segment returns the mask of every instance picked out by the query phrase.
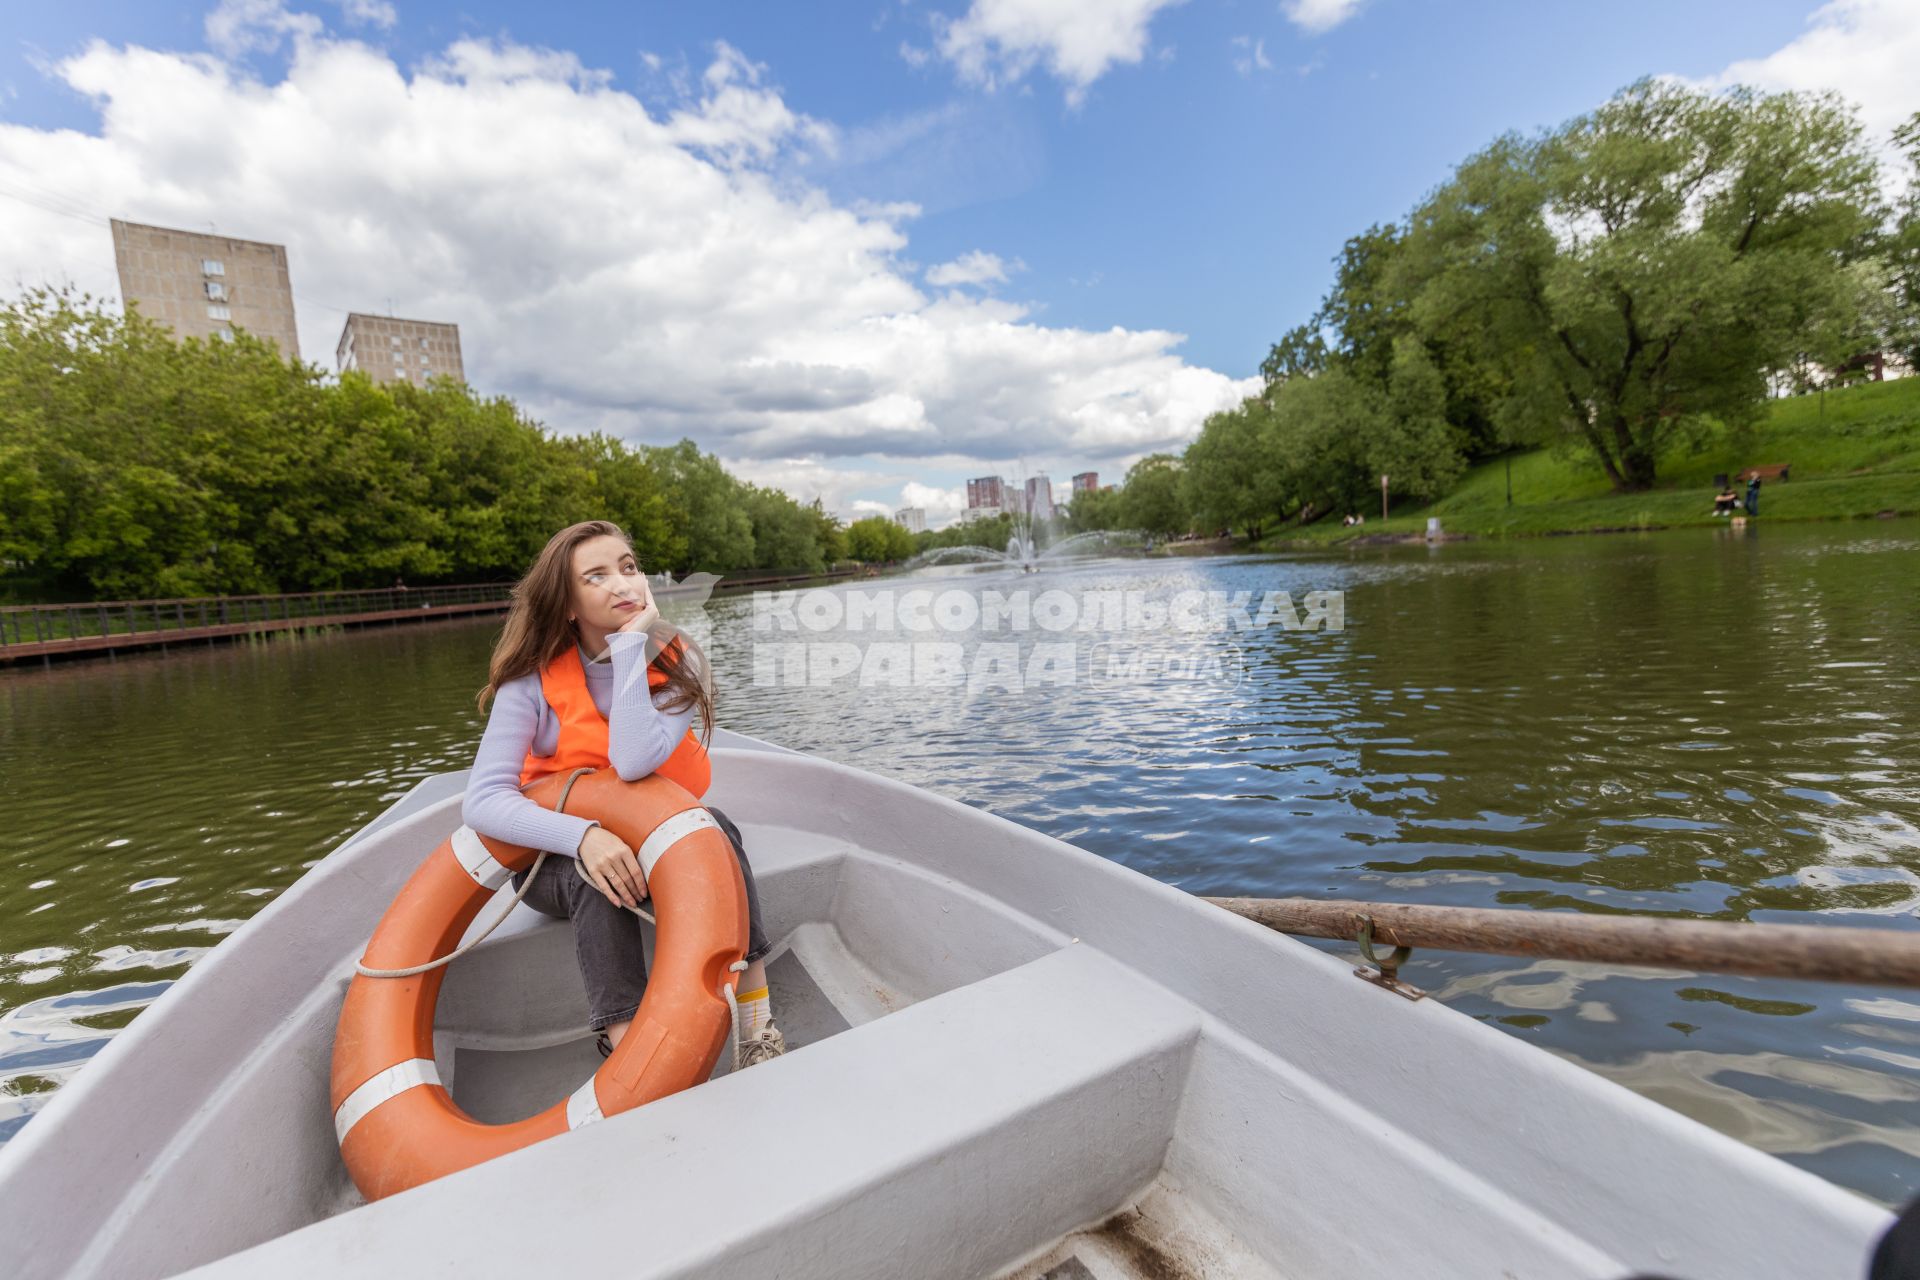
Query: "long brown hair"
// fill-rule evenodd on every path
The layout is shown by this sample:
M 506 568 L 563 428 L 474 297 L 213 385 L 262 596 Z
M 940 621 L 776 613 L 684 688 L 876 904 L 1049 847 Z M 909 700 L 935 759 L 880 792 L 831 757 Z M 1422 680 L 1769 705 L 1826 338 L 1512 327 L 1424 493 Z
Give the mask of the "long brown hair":
M 579 544 L 595 537 L 610 536 L 620 539 L 632 554 L 631 540 L 612 522 L 595 520 L 574 524 L 554 534 L 512 591 L 510 609 L 491 655 L 488 684 L 477 694 L 477 706 L 484 712 L 490 699 L 507 683 L 537 671 L 581 640 L 575 625 L 568 617 L 573 580 L 572 553 Z M 683 660 L 674 660 L 663 647 L 649 664 L 666 675 L 663 700 L 655 705 L 669 712 L 696 706 L 708 738 L 715 720 L 707 657 L 689 635 L 665 621 L 657 623 L 652 634 L 663 641 L 676 640 L 685 647 Z

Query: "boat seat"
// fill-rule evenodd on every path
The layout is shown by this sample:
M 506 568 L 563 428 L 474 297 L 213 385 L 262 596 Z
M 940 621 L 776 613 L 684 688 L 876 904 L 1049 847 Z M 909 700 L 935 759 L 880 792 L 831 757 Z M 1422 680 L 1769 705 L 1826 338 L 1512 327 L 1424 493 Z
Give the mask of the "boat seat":
M 568 1094 L 602 1064 L 591 1037 L 583 1036 L 561 1043 L 532 1049 L 493 1049 L 451 1045 L 452 1064 L 441 1071 L 456 1104 L 469 1115 L 485 1123 L 508 1123 L 533 1114 Z M 853 1007 L 843 1013 L 839 985 L 831 974 L 845 969 L 844 960 L 831 954 L 835 942 L 814 936 L 816 932 L 832 934 L 830 927 L 804 926 L 802 947 L 783 942 L 768 959 L 768 979 L 778 1024 L 790 1051 L 828 1039 L 875 1015 L 869 1010 Z M 732 1069 L 731 1054 L 723 1051 L 712 1078 L 723 1076 Z M 812 969 L 818 969 L 823 976 L 817 981 Z
M 549 1274 L 602 1270 L 609 1246 L 594 1222 L 630 1223 L 653 1274 L 725 1278 L 779 1274 L 785 1260 L 806 1260 L 846 1278 L 992 1274 L 1126 1202 L 1156 1179 L 1171 1139 L 1200 1021 L 1192 1007 L 1088 946 L 1071 946 L 751 1069 L 451 1176 L 461 1194 L 431 1197 L 397 1196 L 292 1233 L 188 1274 L 204 1277 L 399 1271 L 424 1266 L 450 1273 Z M 502 1231 L 502 1205 L 516 1220 L 571 1223 L 581 1230 Z

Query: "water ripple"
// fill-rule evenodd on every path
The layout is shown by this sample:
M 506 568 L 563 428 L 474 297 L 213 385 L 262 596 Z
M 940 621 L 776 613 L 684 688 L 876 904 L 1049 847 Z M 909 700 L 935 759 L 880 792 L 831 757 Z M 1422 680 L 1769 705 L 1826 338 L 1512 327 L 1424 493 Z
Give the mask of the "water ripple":
M 756 687 L 750 602 L 711 605 L 722 723 L 990 809 L 1196 893 L 1328 896 L 1722 919 L 1920 926 L 1920 621 L 1908 585 L 1920 579 L 1920 532 L 1909 526 L 1787 528 L 1290 555 L 1062 565 L 1025 578 L 938 569 L 909 585 L 1081 590 L 1345 591 L 1345 630 L 1148 636 L 1156 650 L 1238 656 L 1242 679 L 1006 689 Z M 0 675 L 0 786 L 16 844 L 0 888 L 0 1139 L 186 968 L 420 777 L 467 765 L 482 724 L 473 704 L 496 621 L 429 625 Z M 1912 1195 L 1920 1135 L 1920 1001 L 1868 989 L 1434 953 L 1416 955 L 1406 975 L 1455 1008 L 1877 1199 Z

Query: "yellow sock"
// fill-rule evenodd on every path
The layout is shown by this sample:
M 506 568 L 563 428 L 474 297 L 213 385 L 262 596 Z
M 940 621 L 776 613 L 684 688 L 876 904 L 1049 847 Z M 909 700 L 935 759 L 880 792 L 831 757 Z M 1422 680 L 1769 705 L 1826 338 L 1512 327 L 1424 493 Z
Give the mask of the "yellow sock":
M 743 1038 L 750 1039 L 758 1034 L 759 1030 L 771 1021 L 770 998 L 769 988 L 763 986 L 755 990 L 738 993 L 736 999 L 740 1012 L 740 1021 Z

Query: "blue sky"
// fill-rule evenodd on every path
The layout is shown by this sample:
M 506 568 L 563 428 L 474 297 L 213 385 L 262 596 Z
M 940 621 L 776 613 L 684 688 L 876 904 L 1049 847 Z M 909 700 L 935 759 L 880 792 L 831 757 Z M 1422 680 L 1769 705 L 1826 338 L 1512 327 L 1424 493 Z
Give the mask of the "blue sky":
M 1313 311 L 1344 237 L 1402 214 L 1458 161 L 1503 131 L 1548 126 L 1590 107 L 1639 76 L 1664 72 L 1712 84 L 1738 63 L 1767 87 L 1846 87 L 1874 124 L 1899 114 L 1903 88 L 1857 58 L 1913 39 L 1916 25 L 1893 0 L 1846 0 L 1819 13 L 1804 0 L 1566 5 L 1240 0 L 950 0 L 946 3 L 525 4 L 415 0 L 226 0 L 226 4 L 115 3 L 10 8 L 0 54 L 1 232 L 15 220 L 25 245 L 1 265 L 17 278 L 99 279 L 100 263 L 74 234 L 39 235 L 49 192 L 79 210 L 189 225 L 222 215 L 223 230 L 288 242 L 300 294 L 359 307 L 368 292 L 402 291 L 405 312 L 460 310 L 475 385 L 515 395 L 560 429 L 598 427 L 653 441 L 691 435 L 745 474 L 856 513 L 919 498 L 939 524 L 965 475 L 1020 463 L 1055 475 L 1096 465 L 1109 477 L 1149 447 L 1177 447 L 1208 410 L 1233 401 L 1275 337 Z M 280 230 L 275 210 L 312 204 L 312 191 L 239 217 L 230 186 L 204 218 L 179 190 L 209 158 L 130 119 L 168 100 L 170 66 L 224 66 L 209 113 L 251 113 L 246 85 L 341 84 L 346 72 L 321 75 L 318 48 L 360 47 L 356 75 L 387 61 L 403 81 L 462 43 L 567 52 L 607 78 L 579 81 L 551 118 L 558 143 L 583 131 L 569 114 L 594 92 L 632 98 L 654 122 L 698 115 L 708 132 L 667 139 L 714 166 L 714 218 L 772 192 L 794 218 L 819 222 L 822 207 L 868 221 L 866 236 L 844 246 L 816 228 L 783 247 L 782 271 L 816 253 L 866 255 L 860 272 L 813 282 L 838 297 L 873 296 L 810 336 L 806 308 L 768 316 L 764 346 L 647 369 L 636 350 L 619 360 L 633 381 L 562 354 L 516 363 L 514 331 L 468 315 L 506 305 L 482 286 L 467 294 L 390 266 L 362 273 L 327 250 L 325 224 Z M 712 393 L 670 406 L 654 385 L 672 371 L 711 365 Z M 303 356 L 327 363 L 339 318 L 302 312 Z M 938 347 L 871 346 L 875 325 L 941 332 Z M 101 151 L 64 138 L 65 129 L 108 141 L 130 171 L 98 179 Z M 62 70 L 98 39 L 120 49 L 80 76 Z M 229 156 L 272 146 L 236 117 Z M 751 116 L 724 156 L 696 141 Z M 513 244 L 476 230 L 466 252 L 493 258 Z M 445 199 L 393 178 L 383 201 Z M 627 232 L 616 219 L 599 233 L 618 269 Z M 566 179 L 545 190 L 552 218 L 569 219 Z M 408 135 L 455 126 L 421 107 Z M 958 260 L 987 266 L 932 276 L 927 269 Z M 744 114 L 720 100 L 729 84 L 746 94 Z M 641 255 L 627 265 L 651 280 L 658 258 Z M 184 146 L 177 175 L 157 155 Z M 474 90 L 470 68 L 442 77 Z M 953 279 L 951 315 L 935 304 Z M 123 86 L 153 73 L 146 95 Z M 698 309 L 699 288 L 672 291 Z M 117 96 L 127 123 L 107 122 Z

